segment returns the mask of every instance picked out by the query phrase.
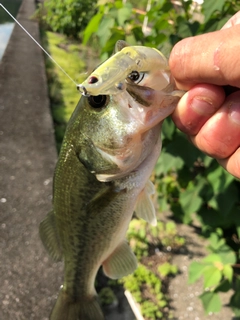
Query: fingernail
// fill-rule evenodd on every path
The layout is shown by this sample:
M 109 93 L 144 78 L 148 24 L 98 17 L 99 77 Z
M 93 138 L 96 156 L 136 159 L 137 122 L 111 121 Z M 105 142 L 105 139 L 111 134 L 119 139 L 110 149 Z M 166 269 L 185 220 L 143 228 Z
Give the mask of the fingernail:
M 192 109 L 198 113 L 198 114 L 203 115 L 209 115 L 214 113 L 215 111 L 215 109 L 211 100 L 207 98 L 199 96 L 200 97 L 194 97 L 191 104 Z
M 233 103 L 230 105 L 229 112 L 230 116 L 235 123 L 239 125 L 240 125 L 240 103 Z

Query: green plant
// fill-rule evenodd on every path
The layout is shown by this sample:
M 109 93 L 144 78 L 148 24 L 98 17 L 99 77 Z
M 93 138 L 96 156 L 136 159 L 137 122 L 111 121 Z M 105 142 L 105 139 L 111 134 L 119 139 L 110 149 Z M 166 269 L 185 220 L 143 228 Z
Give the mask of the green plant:
M 46 60 L 46 70 L 48 81 L 48 87 L 51 104 L 51 109 L 55 126 L 55 133 L 58 149 L 60 149 L 61 144 L 65 131 L 66 125 L 80 97 L 80 95 L 75 86 L 69 79 L 48 57 Z M 42 41 L 45 47 L 55 60 L 60 64 L 63 69 L 67 71 L 71 78 L 80 83 L 83 79 L 83 71 L 85 71 L 85 64 L 81 58 L 82 49 L 79 44 L 72 40 L 70 41 L 66 36 L 49 32 L 42 32 Z
M 94 13 L 96 1 L 92 0 L 64 0 L 66 1 L 58 0 L 46 0 L 43 5 L 45 13 L 43 17 L 43 21 L 50 27 L 52 31 L 63 33 L 67 35 L 75 38 L 79 38 L 80 32 L 84 30 L 90 18 Z
M 140 305 L 143 316 L 150 320 L 167 319 L 162 317 L 165 315 L 163 310 L 167 303 L 166 297 L 162 291 L 162 283 L 159 277 L 158 277 L 151 271 L 147 267 L 142 264 L 139 264 L 138 269 L 132 274 L 126 277 L 121 280 L 125 288 L 131 292 L 136 301 Z
M 145 221 L 141 219 L 134 219 L 130 222 L 127 234 L 127 238 L 134 252 L 140 261 L 144 257 L 148 257 L 151 250 L 159 248 L 167 251 L 171 251 L 173 249 L 177 250 L 185 244 L 185 238 L 178 236 L 177 231 L 176 225 L 174 222 L 170 222 L 164 223 L 158 220 L 157 226 L 151 226 Z
M 178 249 L 184 244 L 184 239 L 179 237 L 177 234 L 177 229 L 175 223 L 171 222 L 164 223 L 162 222 L 158 222 L 156 227 L 150 226 L 146 221 L 139 219 L 133 219 L 130 223 L 127 235 L 130 245 L 140 262 L 138 267 L 134 273 L 120 280 L 125 289 L 129 290 L 141 307 L 141 311 L 144 317 L 149 320 L 164 319 L 170 319 L 170 315 L 165 308 L 167 304 L 166 288 L 167 286 L 167 277 L 170 275 L 175 275 L 178 271 L 176 266 L 172 265 L 169 261 L 171 261 L 171 255 L 168 253 L 163 256 L 158 254 L 159 250 L 169 252 L 169 248 Z
M 103 287 L 98 294 L 101 304 L 101 305 L 106 306 L 112 305 L 117 299 L 113 291 L 110 287 Z
M 158 267 L 158 271 L 160 275 L 160 276 L 165 277 L 169 275 L 176 275 L 178 271 L 178 267 L 175 265 L 170 264 L 169 262 L 166 262 L 164 263 Z
M 204 281 L 203 285 L 204 291 L 200 296 L 206 313 L 213 312 L 219 312 L 221 309 L 221 302 L 218 292 L 225 292 L 231 289 L 235 289 L 235 292 L 232 296 L 230 303 L 236 315 L 240 316 L 240 306 L 239 301 L 236 303 L 239 296 L 239 275 L 233 271 L 239 265 L 236 265 L 237 258 L 235 252 L 227 245 L 225 240 L 221 238 L 222 234 L 222 230 L 218 229 L 216 233 L 211 233 L 209 240 L 210 244 L 208 248 L 211 254 L 199 262 L 194 262 L 190 265 L 189 274 L 189 283 L 193 283 L 203 276 Z
M 119 40 L 125 40 L 133 45 L 142 39 L 142 33 L 141 29 L 142 21 L 142 17 L 135 14 L 133 8 L 132 4 L 128 1 L 124 2 L 119 0 L 113 1 L 102 0 L 98 2 L 98 11 L 96 15 L 92 17 L 83 34 L 83 43 L 86 44 L 90 39 L 95 41 L 100 45 L 102 57 L 104 59 L 111 55 L 116 42 Z

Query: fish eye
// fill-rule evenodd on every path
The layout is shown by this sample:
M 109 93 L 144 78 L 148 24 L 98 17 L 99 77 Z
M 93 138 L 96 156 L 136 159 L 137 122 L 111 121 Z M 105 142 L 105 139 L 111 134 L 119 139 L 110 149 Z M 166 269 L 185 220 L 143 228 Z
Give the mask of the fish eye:
M 88 101 L 91 107 L 95 109 L 100 109 L 106 106 L 108 102 L 108 96 L 104 95 L 99 95 L 97 96 L 90 96 L 88 97 Z
M 138 84 L 143 80 L 145 73 L 143 72 L 133 71 L 128 75 L 127 80 L 128 80 L 137 84 Z

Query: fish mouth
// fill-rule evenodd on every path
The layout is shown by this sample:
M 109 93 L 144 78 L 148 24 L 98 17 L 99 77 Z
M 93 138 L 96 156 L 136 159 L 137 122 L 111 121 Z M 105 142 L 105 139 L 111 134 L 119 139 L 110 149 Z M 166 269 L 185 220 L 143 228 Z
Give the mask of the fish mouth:
M 146 106 L 146 107 L 151 105 L 151 101 L 153 100 L 154 92 L 154 90 L 149 87 L 141 86 L 127 82 L 126 83 L 126 89 L 127 91 L 134 99 L 136 101 L 142 105 Z M 78 84 L 77 87 L 77 89 L 83 96 L 88 97 L 91 95 L 83 84 Z M 124 89 L 121 87 L 122 88 L 118 88 L 120 92 Z M 121 85 L 122 85 L 122 83 L 118 84 Z
M 151 105 L 154 98 L 155 90 L 150 88 L 150 87 L 141 86 L 136 84 L 129 83 L 127 82 L 126 90 L 132 97 L 135 101 L 146 107 L 148 107 Z

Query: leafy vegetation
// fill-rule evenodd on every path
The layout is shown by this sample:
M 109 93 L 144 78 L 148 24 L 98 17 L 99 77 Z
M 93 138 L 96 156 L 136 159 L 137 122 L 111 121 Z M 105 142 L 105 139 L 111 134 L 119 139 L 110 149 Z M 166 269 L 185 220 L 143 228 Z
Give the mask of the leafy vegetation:
M 66 1 L 58 0 L 45 0 L 43 6 L 46 13 L 43 18 L 46 24 L 50 27 L 52 31 L 63 33 L 74 38 L 78 39 L 80 31 L 84 30 L 90 18 L 94 13 L 95 5 L 96 1 L 92 0 L 64 0 Z
M 17 14 L 22 1 L 23 0 L 1 0 L 1 3 L 15 18 Z M 0 18 L 1 24 L 8 22 L 9 22 L 13 23 L 14 21 L 13 20 L 5 10 L 1 7 L 0 10 Z
M 135 300 L 139 305 L 142 313 L 146 320 L 171 319 L 171 314 L 167 307 L 168 302 L 167 295 L 167 288 L 169 276 L 177 274 L 178 270 L 177 266 L 170 264 L 171 256 L 170 251 L 177 250 L 183 246 L 185 242 L 184 238 L 178 236 L 175 223 L 171 222 L 164 223 L 158 222 L 157 226 L 153 227 L 143 220 L 133 219 L 130 224 L 127 235 L 130 245 L 140 262 L 138 267 L 135 272 L 119 281 L 125 288 L 131 292 Z
M 60 148 L 65 131 L 66 125 L 80 98 L 80 95 L 75 86 L 71 81 L 50 59 L 46 59 L 46 69 L 48 81 L 49 94 L 51 102 L 51 109 L 55 126 L 55 132 L 58 150 Z M 80 83 L 86 78 L 86 72 L 89 72 L 92 65 L 96 64 L 96 58 L 92 50 L 86 47 L 81 45 L 76 41 L 70 40 L 64 35 L 54 33 L 49 31 L 43 33 L 42 38 L 45 47 L 63 68 L 76 83 Z
M 197 220 L 200 225 L 201 235 L 209 240 L 209 255 L 201 261 L 193 263 L 190 269 L 189 280 L 191 284 L 202 276 L 204 280 L 204 291 L 200 298 L 206 313 L 220 311 L 221 307 L 219 292 L 234 291 L 229 303 L 238 318 L 240 316 L 240 277 L 239 272 L 240 244 L 240 218 L 239 183 L 218 165 L 216 161 L 203 154 L 187 141 L 186 137 L 176 129 L 170 119 L 165 120 L 163 126 L 163 150 L 155 170 L 155 176 L 158 193 L 158 203 L 161 211 L 168 210 L 172 211 L 174 219 L 186 224 L 190 224 Z M 220 28 L 232 15 L 240 9 L 240 3 L 235 0 L 206 0 L 201 7 L 192 1 L 180 1 L 176 2 L 167 0 L 153 1 L 152 8 L 147 12 L 143 11 L 147 1 L 142 1 L 140 5 L 133 1 L 111 1 L 99 0 L 95 14 L 88 15 L 88 23 L 85 29 L 79 29 L 75 32 L 60 27 L 56 28 L 52 26 L 53 30 L 64 31 L 67 35 L 71 31 L 73 35 L 83 39 L 84 44 L 91 44 L 96 52 L 104 59 L 111 54 L 116 41 L 120 39 L 125 40 L 131 45 L 141 44 L 158 48 L 167 56 L 173 45 L 178 41 L 186 37 L 213 31 Z M 147 263 L 147 257 L 151 256 L 152 250 L 173 245 L 181 245 L 182 239 L 176 236 L 160 238 L 165 226 L 158 225 L 156 230 L 147 230 L 148 227 L 135 219 L 129 230 L 130 242 L 142 264 L 139 272 L 123 280 L 126 287 L 135 293 L 135 300 L 142 299 L 141 304 L 145 306 L 146 297 L 142 294 L 146 279 L 152 279 L 148 284 L 149 292 L 154 292 L 154 286 L 158 286 L 160 293 L 162 289 L 162 281 L 159 285 L 159 279 L 169 272 L 175 272 L 169 265 L 159 266 L 160 270 L 152 268 Z M 146 308 L 145 317 L 151 319 L 157 319 L 157 312 L 163 313 L 164 307 L 157 310 L 152 305 L 152 300 L 146 300 L 150 303 Z M 64 114 L 65 123 L 68 118 L 64 107 L 58 114 Z M 160 296 L 158 302 L 165 303 L 166 297 Z M 65 16 L 71 16 L 71 10 L 65 10 Z M 67 104 L 71 96 L 70 92 L 63 105 Z M 65 40 L 61 40 L 57 47 L 61 47 Z M 61 17 L 55 10 L 57 18 Z M 74 68 L 77 74 L 81 71 Z M 58 113 L 56 108 L 55 113 L 57 119 Z M 63 61 L 63 67 L 68 70 L 65 66 Z M 73 101 L 72 107 L 76 106 Z M 77 51 L 76 58 L 79 59 Z M 167 244 L 168 240 L 172 245 Z

